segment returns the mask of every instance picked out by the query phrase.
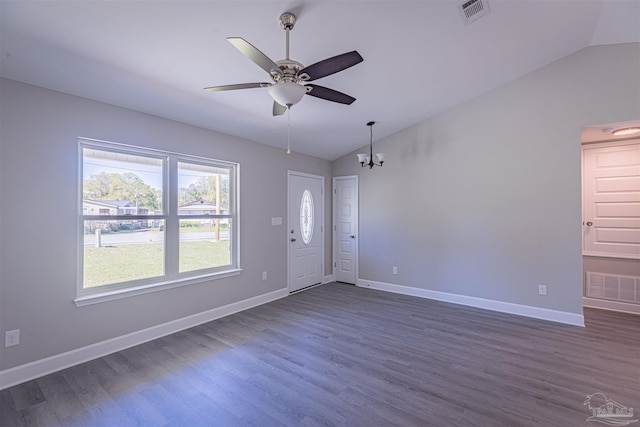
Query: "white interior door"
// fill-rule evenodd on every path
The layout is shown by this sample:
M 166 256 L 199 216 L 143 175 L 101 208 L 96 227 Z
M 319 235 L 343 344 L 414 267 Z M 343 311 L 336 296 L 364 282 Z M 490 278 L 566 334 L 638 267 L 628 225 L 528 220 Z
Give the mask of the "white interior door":
M 583 254 L 595 256 L 640 259 L 640 141 L 635 140 L 617 145 L 585 147 L 583 153 Z
M 324 239 L 323 222 L 324 203 L 323 198 L 324 177 L 293 172 L 289 172 L 288 194 L 288 234 L 289 256 L 288 279 L 290 293 L 307 287 L 322 283 L 323 275 L 323 243 Z
M 333 180 L 334 188 L 333 201 L 334 213 L 333 258 L 334 262 L 333 271 L 333 276 L 334 280 L 346 283 L 355 284 L 357 276 L 358 220 L 358 185 L 357 176 L 350 176 L 348 177 L 337 177 Z

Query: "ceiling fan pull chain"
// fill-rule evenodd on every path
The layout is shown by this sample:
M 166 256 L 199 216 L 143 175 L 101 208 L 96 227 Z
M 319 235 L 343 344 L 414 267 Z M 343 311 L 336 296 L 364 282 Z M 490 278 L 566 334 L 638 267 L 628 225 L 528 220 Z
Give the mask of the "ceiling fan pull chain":
M 288 107 L 287 110 L 288 122 L 288 126 L 287 150 L 287 154 L 291 154 L 290 145 L 290 107 Z

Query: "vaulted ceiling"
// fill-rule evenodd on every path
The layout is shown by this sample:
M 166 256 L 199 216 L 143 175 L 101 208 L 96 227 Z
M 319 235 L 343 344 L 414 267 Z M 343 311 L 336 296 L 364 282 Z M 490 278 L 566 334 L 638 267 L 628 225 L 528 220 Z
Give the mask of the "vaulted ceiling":
M 227 37 L 242 37 L 275 61 L 285 58 L 285 33 L 277 21 L 281 13 L 291 10 L 298 18 L 291 35 L 291 58 L 307 65 L 355 49 L 365 58 L 361 64 L 314 82 L 354 96 L 358 100 L 348 106 L 306 96 L 290 110 L 292 150 L 332 160 L 367 144 L 370 136 L 366 123 L 375 119 L 374 140 L 385 137 L 590 45 L 640 41 L 640 2 L 636 0 L 488 0 L 489 14 L 467 25 L 457 7 L 462 1 L 443 0 L 401 1 L 58 1 L 0 0 L 0 76 L 164 117 L 286 149 L 288 115 L 272 117 L 272 100 L 265 88 L 210 93 L 203 90 L 206 86 L 269 81 L 269 76 L 226 41 Z

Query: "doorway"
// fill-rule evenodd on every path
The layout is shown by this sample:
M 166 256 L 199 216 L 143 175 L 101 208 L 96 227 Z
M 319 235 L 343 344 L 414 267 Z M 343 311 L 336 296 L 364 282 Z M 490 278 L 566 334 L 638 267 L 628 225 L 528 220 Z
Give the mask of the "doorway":
M 288 282 L 289 293 L 316 285 L 321 284 L 323 279 L 324 235 L 323 225 L 324 221 L 324 177 L 297 172 L 289 171 L 288 176 Z
M 610 130 L 640 125 L 640 121 L 606 124 L 582 129 L 582 158 L 583 180 L 582 186 L 583 236 L 583 278 L 584 282 L 583 306 L 635 313 L 640 313 L 640 139 L 614 137 Z

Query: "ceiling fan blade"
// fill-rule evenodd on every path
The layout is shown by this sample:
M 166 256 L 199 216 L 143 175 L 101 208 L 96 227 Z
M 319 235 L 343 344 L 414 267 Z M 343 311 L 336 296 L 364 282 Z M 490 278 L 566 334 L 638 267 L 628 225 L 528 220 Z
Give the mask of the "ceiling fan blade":
M 339 72 L 355 65 L 363 61 L 363 59 L 357 51 L 352 51 L 329 58 L 306 67 L 299 71 L 298 76 L 307 81 L 312 81 Z M 304 78 L 303 73 L 310 77 L 308 78 Z
M 338 91 L 332 89 L 316 85 L 310 84 L 304 86 L 313 88 L 305 94 L 335 102 L 344 104 L 349 105 L 357 99 Z
M 226 39 L 243 54 L 252 61 L 271 75 L 275 74 L 278 75 L 284 74 L 277 64 L 258 49 L 242 38 L 238 37 L 230 37 Z
M 287 108 L 287 107 L 282 105 L 275 101 L 274 100 L 273 107 L 273 116 L 278 116 L 282 115 L 286 112 Z
M 212 92 L 232 90 L 245 89 L 265 87 L 271 86 L 271 83 L 245 83 L 243 84 L 237 84 L 217 86 L 204 88 L 204 90 Z

